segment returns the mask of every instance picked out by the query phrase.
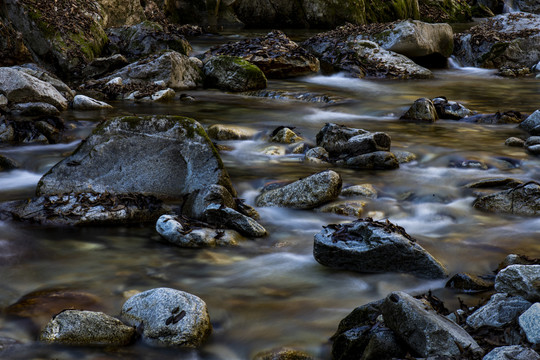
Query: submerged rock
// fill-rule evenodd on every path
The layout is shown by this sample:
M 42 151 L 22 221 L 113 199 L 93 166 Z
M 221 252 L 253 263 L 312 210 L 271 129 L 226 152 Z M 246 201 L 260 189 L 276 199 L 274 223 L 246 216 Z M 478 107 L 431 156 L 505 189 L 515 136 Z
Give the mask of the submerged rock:
M 224 55 L 217 55 L 209 58 L 205 63 L 203 69 L 205 76 L 205 85 L 208 87 L 216 87 L 222 90 L 239 92 L 244 91 L 263 89 L 267 87 L 267 81 L 265 75 L 259 68 L 243 58 Z
M 507 111 L 503 113 L 499 112 L 492 114 L 482 114 L 472 115 L 462 119 L 462 121 L 471 123 L 490 124 L 518 124 L 522 122 L 524 118 L 521 113 L 514 111 Z
M 210 126 L 207 130 L 208 135 L 211 139 L 220 140 L 246 140 L 254 137 L 258 132 L 257 130 L 251 128 L 239 126 L 220 124 L 215 124 Z
M 135 335 L 135 328 L 130 326 L 126 326 L 119 320 L 101 312 L 84 311 L 76 310 L 66 310 L 54 316 L 42 331 L 39 340 L 50 343 L 59 343 L 67 345 L 82 346 L 119 346 L 128 345 L 133 339 Z
M 502 327 L 514 321 L 533 304 L 519 296 L 512 296 L 498 293 L 500 294 L 494 294 L 486 304 L 467 317 L 467 325 L 474 329 L 477 329 L 483 326 L 498 328 Z
M 205 302 L 196 296 L 183 291 L 167 288 L 156 288 L 135 295 L 128 299 L 122 308 L 121 317 L 127 324 L 140 328 L 143 341 L 151 345 L 160 346 L 174 346 L 196 348 L 202 345 L 207 339 L 212 331 L 212 327 Z
M 403 292 L 394 292 L 387 296 L 381 308 L 385 324 L 396 333 L 399 338 L 406 343 L 416 353 L 423 357 L 438 356 L 459 356 L 464 349 L 478 356 L 482 355 L 483 351 L 473 338 L 462 328 L 455 323 L 440 315 L 420 301 Z
M 540 214 L 540 185 L 534 182 L 529 182 L 517 186 L 511 189 L 480 197 L 473 202 L 473 207 L 480 210 L 496 213 L 505 213 L 526 216 L 534 216 Z
M 355 185 L 347 187 L 342 189 L 341 194 L 342 196 L 351 197 L 358 196 L 365 197 L 373 199 L 377 198 L 378 194 L 376 189 L 370 184 L 364 184 L 360 185 Z
M 458 273 L 451 278 L 446 284 L 445 287 L 472 292 L 476 292 L 489 290 L 493 288 L 494 284 L 493 280 L 489 281 L 482 278 L 478 276 L 466 273 Z
M 540 279 L 540 265 L 511 265 L 501 270 L 496 277 L 495 286 L 496 291 L 509 294 L 515 296 L 519 296 L 530 301 L 540 301 L 540 290 L 538 286 Z
M 283 78 L 307 75 L 319 71 L 319 62 L 317 58 L 310 54 L 291 40 L 282 32 L 278 30 L 274 30 L 263 37 L 244 40 L 235 43 L 231 43 L 210 49 L 206 54 L 207 58 L 213 55 L 224 55 L 240 57 L 252 63 L 261 69 L 267 78 Z
M 368 170 L 375 169 L 394 169 L 399 168 L 399 161 L 393 153 L 386 151 L 376 151 L 371 153 L 353 156 L 345 160 L 340 160 L 336 161 L 336 165 L 343 165 L 354 168 L 359 169 L 364 169 Z
M 313 360 L 314 358 L 310 355 L 302 351 L 286 348 L 279 348 L 258 353 L 254 356 L 253 360 Z
M 341 176 L 337 173 L 331 170 L 327 170 L 310 176 L 278 188 L 265 191 L 257 197 L 255 201 L 256 205 L 260 207 L 267 206 L 287 207 L 299 209 L 311 209 L 337 198 L 340 194 L 342 183 Z
M 295 133 L 292 129 L 294 129 L 294 127 L 292 128 L 280 126 L 280 127 L 276 128 L 271 135 L 270 141 L 272 142 L 286 144 L 290 144 L 298 142 L 302 140 L 302 138 Z
M 314 257 L 321 264 L 329 267 L 367 273 L 390 272 L 397 272 L 410 273 L 422 278 L 443 278 L 447 276 L 447 272 L 441 263 L 434 258 L 401 228 L 388 222 L 386 223 L 360 219 L 348 224 L 332 225 L 325 227 L 322 231 L 315 235 L 314 250 Z

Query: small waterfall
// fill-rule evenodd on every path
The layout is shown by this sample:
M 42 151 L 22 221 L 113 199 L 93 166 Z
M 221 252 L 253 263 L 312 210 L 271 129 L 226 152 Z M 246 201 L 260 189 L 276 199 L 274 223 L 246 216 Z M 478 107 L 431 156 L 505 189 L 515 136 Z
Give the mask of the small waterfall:
M 458 69 L 462 68 L 462 67 L 458 60 L 453 55 L 448 58 L 448 68 L 451 69 Z
M 504 0 L 503 13 L 511 13 L 520 11 L 517 5 L 515 3 L 514 5 L 514 0 Z

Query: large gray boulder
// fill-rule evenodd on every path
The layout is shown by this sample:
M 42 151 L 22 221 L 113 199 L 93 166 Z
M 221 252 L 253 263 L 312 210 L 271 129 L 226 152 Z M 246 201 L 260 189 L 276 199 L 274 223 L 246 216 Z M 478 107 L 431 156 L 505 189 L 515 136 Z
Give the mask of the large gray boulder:
M 535 182 L 529 182 L 517 186 L 511 189 L 479 197 L 473 202 L 473 207 L 480 210 L 496 213 L 503 213 L 526 216 L 534 216 L 540 214 L 540 185 Z
M 530 68 L 540 61 L 540 15 L 525 13 L 508 13 L 491 18 L 463 33 L 457 35 L 454 54 L 460 63 L 465 66 L 472 66 L 488 68 L 500 68 L 506 66 L 511 68 L 520 67 Z
M 230 91 L 244 91 L 264 89 L 267 85 L 267 80 L 262 70 L 248 61 L 242 58 L 224 55 L 214 56 L 209 58 L 204 65 L 203 70 L 205 74 L 205 85 L 209 87 L 216 87 L 223 90 Z
M 335 199 L 339 196 L 342 185 L 342 180 L 339 174 L 331 170 L 327 170 L 310 176 L 287 185 L 278 188 L 265 191 L 258 196 L 255 201 L 256 205 L 262 207 L 266 206 L 285 207 L 299 209 L 311 209 Z
M 97 127 L 73 154 L 60 162 L 41 178 L 37 188 L 37 195 L 54 195 L 92 191 L 98 193 L 125 194 L 135 193 L 155 196 L 159 198 L 180 199 L 187 195 L 195 194 L 209 186 L 216 184 L 224 186 L 231 194 L 235 195 L 230 179 L 216 150 L 201 125 L 193 119 L 176 116 L 159 116 L 133 117 L 127 116 L 109 120 Z
M 540 355 L 530 348 L 524 346 L 518 345 L 513 345 L 511 346 L 506 346 L 498 347 L 489 352 L 482 360 L 536 360 L 540 360 Z
M 533 304 L 519 296 L 511 296 L 499 293 L 493 295 L 488 302 L 483 306 L 467 317 L 467 325 L 475 329 L 485 326 L 494 327 L 496 328 L 505 326 L 515 320 Z
M 497 292 L 506 293 L 515 296 L 519 296 L 533 302 L 540 300 L 540 289 L 538 286 L 540 279 L 540 265 L 511 265 L 498 272 L 495 282 L 495 288 Z
M 68 104 L 66 98 L 52 85 L 35 77 L 30 75 L 25 72 L 10 68 L 2 67 L 0 70 L 0 93 L 5 95 L 11 104 L 17 103 L 40 102 L 47 103 L 53 105 L 60 110 L 65 110 Z
M 443 278 L 448 276 L 444 266 L 424 249 L 401 228 L 393 224 L 361 219 L 351 223 L 327 226 L 322 231 L 315 235 L 313 252 L 316 260 L 323 265 L 335 268 L 367 273 L 394 272 L 410 273 L 422 278 Z
M 126 66 L 97 81 L 105 83 L 115 78 L 121 78 L 124 84 L 153 85 L 157 83 L 161 83 L 165 86 L 175 89 L 192 89 L 202 85 L 203 81 L 202 63 L 199 59 L 181 54 L 175 51 L 166 51 L 168 52 L 153 54 L 139 61 Z
M 318 72 L 320 67 L 319 60 L 297 44 L 289 39 L 284 33 L 278 30 L 274 30 L 263 37 L 248 39 L 233 43 L 229 43 L 221 46 L 210 49 L 205 55 L 206 59 L 214 55 L 224 55 L 240 57 L 252 63 L 261 69 L 267 78 L 284 78 L 308 75 Z
M 121 318 L 128 324 L 142 329 L 142 340 L 150 345 L 161 346 L 176 346 L 194 348 L 201 346 L 208 338 L 212 330 L 206 303 L 198 297 L 189 293 L 169 288 L 156 288 L 135 295 L 128 299 L 122 307 Z
M 394 292 L 387 296 L 381 308 L 385 324 L 396 333 L 399 338 L 406 343 L 416 353 L 422 357 L 439 356 L 459 356 L 464 348 L 474 354 L 482 355 L 483 351 L 473 338 L 462 328 L 450 320 L 438 314 L 424 303 L 403 292 Z
M 40 340 L 45 342 L 79 346 L 120 346 L 127 345 L 134 339 L 136 331 L 134 327 L 124 325 L 121 321 L 101 312 L 97 312 L 76 310 L 65 310 L 53 318 L 45 327 L 42 331 L 40 336 Z

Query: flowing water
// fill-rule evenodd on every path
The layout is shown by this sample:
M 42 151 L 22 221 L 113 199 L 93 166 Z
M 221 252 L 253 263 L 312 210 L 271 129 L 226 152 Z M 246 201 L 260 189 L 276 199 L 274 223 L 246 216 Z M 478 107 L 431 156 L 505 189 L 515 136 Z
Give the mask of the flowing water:
M 162 243 L 151 223 L 131 227 L 51 228 L 0 222 L 0 307 L 6 307 L 25 294 L 39 289 L 62 288 L 76 289 L 98 296 L 102 301 L 101 309 L 112 315 L 119 314 L 126 292 L 168 286 L 192 293 L 206 300 L 214 328 L 210 341 L 199 351 L 185 352 L 136 345 L 121 349 L 77 349 L 59 346 L 44 346 L 36 342 L 35 328 L 19 320 L 0 315 L 0 335 L 14 338 L 28 345 L 5 356 L 14 359 L 138 359 L 249 359 L 258 351 L 284 346 L 305 350 L 316 356 L 328 359 L 328 341 L 341 319 L 357 306 L 383 297 L 395 290 L 418 292 L 432 289 L 452 307 L 456 302 L 456 294 L 444 288 L 444 281 L 429 281 L 402 274 L 363 274 L 334 270 L 319 265 L 312 256 L 313 236 L 327 224 L 353 221 L 346 217 L 324 213 L 276 208 L 258 208 L 262 223 L 270 233 L 269 237 L 246 242 L 235 248 L 183 249 Z M 436 71 L 435 79 L 412 81 L 351 79 L 339 74 L 330 76 L 319 75 L 283 81 L 269 81 L 269 90 L 324 94 L 340 100 L 333 104 L 318 104 L 299 101 L 264 99 L 209 90 L 187 91 L 196 101 L 161 104 L 114 103 L 115 109 L 107 112 L 67 112 L 64 119 L 74 125 L 73 135 L 81 139 L 102 119 L 123 114 L 175 114 L 193 117 L 206 127 L 217 123 L 247 126 L 267 134 L 280 125 L 293 126 L 308 142 L 313 143 L 317 132 L 328 121 L 373 131 L 384 131 L 392 137 L 392 150 L 405 150 L 417 155 L 417 160 L 392 171 L 361 171 L 334 167 L 343 177 L 344 185 L 371 184 L 378 190 L 378 199 L 366 199 L 365 214 L 371 213 L 403 226 L 423 246 L 446 265 L 450 272 L 490 273 L 508 253 L 520 253 L 540 257 L 540 219 L 482 213 L 473 209 L 474 191 L 463 188 L 466 183 L 488 177 L 511 177 L 523 180 L 539 180 L 540 161 L 519 148 L 505 147 L 504 140 L 512 136 L 526 136 L 514 125 L 483 125 L 440 120 L 433 124 L 402 123 L 397 119 L 417 98 L 445 96 L 481 113 L 512 110 L 531 113 L 540 106 L 540 81 L 532 79 L 500 79 L 491 70 L 455 67 Z M 260 153 L 269 144 L 261 137 L 257 140 L 224 142 L 233 149 L 221 154 L 240 196 L 251 204 L 263 185 L 272 181 L 297 179 L 327 168 L 305 163 L 300 155 L 268 156 Z M 22 169 L 0 173 L 0 200 L 24 199 L 31 196 L 41 175 L 75 148 L 78 140 L 67 144 L 3 146 L 0 152 L 20 162 Z M 488 170 L 453 168 L 448 164 L 467 160 L 484 161 Z M 196 49 L 204 48 L 208 43 L 201 42 Z M 476 300 L 460 294 L 463 299 Z

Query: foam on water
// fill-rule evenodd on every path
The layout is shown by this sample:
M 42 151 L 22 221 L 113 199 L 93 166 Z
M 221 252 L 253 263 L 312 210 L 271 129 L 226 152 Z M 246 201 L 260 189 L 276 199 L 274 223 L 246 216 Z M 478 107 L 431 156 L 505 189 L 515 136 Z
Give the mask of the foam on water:
M 41 152 L 56 151 L 60 151 L 74 149 L 82 140 L 78 140 L 65 144 L 61 143 L 61 144 L 34 145 L 13 147 L 13 148 L 2 149 L 1 153 L 22 153 Z
M 11 191 L 15 190 L 24 189 L 29 187 L 36 186 L 40 179 L 42 175 L 23 170 L 14 170 L 12 171 L 0 173 L 0 191 L 3 192 Z
M 323 121 L 328 122 L 343 122 L 359 120 L 370 120 L 374 119 L 381 120 L 395 120 L 397 117 L 383 116 L 363 115 L 357 114 L 353 114 L 341 112 L 324 110 L 318 109 L 312 109 L 311 114 L 304 115 L 303 119 L 309 122 L 319 122 Z
M 396 91 L 390 86 L 386 86 L 378 82 L 362 79 L 350 77 L 343 73 L 339 73 L 328 76 L 319 75 L 303 78 L 300 80 L 310 83 L 321 85 L 328 87 L 340 88 L 354 91 L 357 90 L 364 92 L 383 93 L 393 93 Z

